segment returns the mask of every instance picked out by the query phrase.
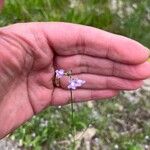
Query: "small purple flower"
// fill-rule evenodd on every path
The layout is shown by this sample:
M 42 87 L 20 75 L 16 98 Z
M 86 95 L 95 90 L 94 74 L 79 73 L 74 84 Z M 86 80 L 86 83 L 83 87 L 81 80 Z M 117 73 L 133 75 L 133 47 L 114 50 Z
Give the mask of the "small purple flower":
M 72 89 L 75 90 L 76 88 L 77 87 L 75 82 L 73 81 L 75 80 L 71 80 L 69 86 L 68 84 L 68 89 Z
M 55 71 L 56 75 L 56 79 L 57 77 L 58 79 L 63 77 L 65 72 L 63 69 L 60 69 Z
M 71 84 L 68 85 L 68 89 L 73 89 L 74 91 L 77 87 L 81 87 L 86 81 L 79 79 L 72 79 L 68 82 Z
M 83 85 L 86 81 L 79 79 L 75 79 L 76 86 L 79 87 Z

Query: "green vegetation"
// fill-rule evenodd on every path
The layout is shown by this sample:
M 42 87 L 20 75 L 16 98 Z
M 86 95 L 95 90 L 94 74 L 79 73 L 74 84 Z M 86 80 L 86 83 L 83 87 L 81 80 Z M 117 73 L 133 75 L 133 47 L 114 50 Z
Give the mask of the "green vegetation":
M 0 16 L 0 26 L 21 22 L 42 21 L 57 21 L 70 22 L 93 26 L 99 28 L 115 33 L 127 36 L 140 42 L 150 48 L 150 0 L 117 0 L 116 5 L 111 4 L 111 0 L 6 0 L 6 4 Z M 130 97 L 126 97 L 123 93 L 117 98 L 111 101 L 103 101 L 90 103 L 74 104 L 75 112 L 74 111 L 75 120 L 74 125 L 75 123 L 76 132 L 83 132 L 82 137 L 87 130 L 92 128 L 96 129 L 96 133 L 90 140 L 90 145 L 94 150 L 103 149 L 117 149 L 117 145 L 121 150 L 144 150 L 150 143 L 150 94 L 143 90 L 138 91 L 143 95 L 137 100 L 136 94 L 132 101 Z M 65 106 L 61 107 L 51 107 L 41 113 L 15 131 L 10 137 L 15 140 L 19 141 L 20 145 L 28 149 L 37 150 L 54 150 L 58 149 L 69 150 L 71 146 L 70 142 L 72 137 L 70 128 L 71 122 L 71 111 L 70 106 Z M 83 141 L 79 148 L 84 150 L 87 145 Z

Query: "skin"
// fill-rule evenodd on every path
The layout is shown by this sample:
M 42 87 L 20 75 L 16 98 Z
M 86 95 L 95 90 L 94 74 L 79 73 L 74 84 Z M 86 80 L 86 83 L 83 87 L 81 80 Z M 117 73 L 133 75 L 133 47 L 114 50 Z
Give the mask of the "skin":
M 66 89 L 68 80 L 65 76 L 61 81 L 61 86 L 57 87 L 53 84 L 54 78 L 54 70 L 62 68 L 66 70 L 73 70 L 73 76 L 87 81 L 80 89 L 73 91 L 74 102 L 78 102 L 92 100 L 110 98 L 117 95 L 122 90 L 131 90 L 139 88 L 142 84 L 142 80 L 150 77 L 150 63 L 146 62 L 149 56 L 149 52 L 147 48 L 135 41 L 122 36 L 110 33 L 91 27 L 66 23 L 23 23 L 0 28 L 0 138 L 2 138 L 25 122 L 33 116 L 49 106 L 56 105 L 64 105 L 70 103 L 70 92 Z
M 4 0 L 0 0 L 0 10 L 1 10 L 4 4 Z

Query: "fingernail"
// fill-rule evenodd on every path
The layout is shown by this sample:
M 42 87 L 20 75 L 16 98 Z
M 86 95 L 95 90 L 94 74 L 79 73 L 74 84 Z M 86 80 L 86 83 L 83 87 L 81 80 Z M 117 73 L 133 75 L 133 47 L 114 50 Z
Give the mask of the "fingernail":
M 147 62 L 150 62 L 150 49 L 148 49 L 148 52 L 149 56 Z
M 148 62 L 150 62 L 150 56 L 147 61 Z

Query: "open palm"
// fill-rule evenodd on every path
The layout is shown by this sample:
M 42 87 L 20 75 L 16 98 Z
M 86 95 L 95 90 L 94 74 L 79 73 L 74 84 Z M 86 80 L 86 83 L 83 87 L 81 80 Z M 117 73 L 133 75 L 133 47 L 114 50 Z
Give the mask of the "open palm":
M 53 105 L 63 105 L 69 103 L 69 99 L 70 97 L 69 92 L 66 88 L 68 83 L 67 78 L 62 78 L 60 87 L 55 87 L 54 80 L 55 69 L 62 68 L 66 70 L 73 70 L 73 77 L 77 77 L 86 81 L 86 84 L 81 88 L 73 92 L 74 100 L 77 102 L 95 99 L 109 98 L 117 95 L 120 90 L 130 90 L 138 88 L 142 85 L 142 80 L 150 76 L 150 64 L 145 62 L 148 58 L 148 51 L 145 47 L 133 40 L 117 35 L 112 34 L 95 28 L 73 24 L 61 23 L 27 23 L 25 24 L 17 24 L 6 27 L 0 29 L 0 138 L 4 137 L 7 134 L 15 129 L 34 115 L 41 111 L 48 106 Z

